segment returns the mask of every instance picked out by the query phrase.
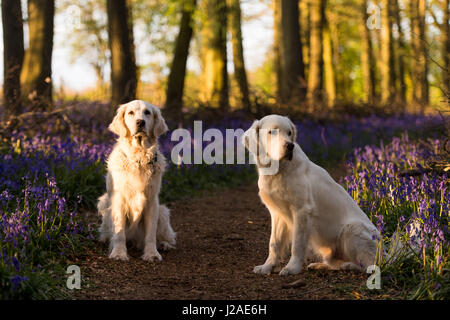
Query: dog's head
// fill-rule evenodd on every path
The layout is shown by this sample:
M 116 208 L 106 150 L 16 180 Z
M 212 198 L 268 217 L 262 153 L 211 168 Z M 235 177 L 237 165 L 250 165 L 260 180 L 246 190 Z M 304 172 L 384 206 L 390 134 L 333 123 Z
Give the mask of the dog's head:
M 141 100 L 135 100 L 119 106 L 117 113 L 109 127 L 111 131 L 121 137 L 140 138 L 145 137 L 151 139 L 156 139 L 168 130 L 168 128 L 160 112 L 159 108 Z
M 289 118 L 277 115 L 270 115 L 259 120 L 255 121 L 249 129 L 243 134 L 243 143 L 247 149 L 257 157 L 268 158 L 271 160 L 279 161 L 285 159 L 292 160 L 297 133 L 296 127 Z

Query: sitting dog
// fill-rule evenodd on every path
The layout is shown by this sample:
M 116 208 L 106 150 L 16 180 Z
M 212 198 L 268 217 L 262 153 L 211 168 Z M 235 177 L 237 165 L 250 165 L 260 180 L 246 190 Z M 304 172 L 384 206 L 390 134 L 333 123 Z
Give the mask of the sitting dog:
M 309 251 L 322 258 L 322 262 L 309 264 L 307 268 L 343 269 L 365 271 L 367 267 L 375 263 L 379 233 L 367 216 L 344 189 L 321 167 L 311 162 L 296 142 L 297 131 L 295 125 L 286 117 L 271 114 L 254 123 L 245 133 L 242 139 L 245 146 L 256 158 L 259 177 L 258 184 L 260 198 L 271 213 L 271 231 L 268 257 L 264 264 L 254 268 L 255 273 L 270 274 L 279 260 L 280 256 L 291 248 L 291 257 L 286 266 L 280 271 L 280 275 L 288 275 L 301 273 Z M 268 174 L 265 171 L 269 162 L 277 162 L 277 170 Z
M 150 262 L 163 260 L 157 249 L 157 241 L 160 248 L 166 250 L 174 248 L 176 241 L 176 235 L 170 224 L 170 213 L 167 207 L 159 204 L 159 195 L 162 176 L 166 163 L 164 157 L 158 148 L 158 137 L 168 130 L 167 126 L 158 108 L 144 101 L 136 100 L 119 106 L 116 115 L 109 127 L 111 131 L 119 136 L 107 161 L 106 193 L 99 198 L 98 205 L 98 210 L 102 217 L 102 223 L 100 229 L 100 240 L 111 244 L 109 258 L 123 260 L 128 260 L 126 242 L 130 241 L 139 249 L 143 249 L 142 259 Z

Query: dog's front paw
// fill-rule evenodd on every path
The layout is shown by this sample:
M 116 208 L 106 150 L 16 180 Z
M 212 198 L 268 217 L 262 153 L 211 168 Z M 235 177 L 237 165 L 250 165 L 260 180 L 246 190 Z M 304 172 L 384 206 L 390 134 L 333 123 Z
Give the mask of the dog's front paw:
M 254 273 L 258 274 L 262 274 L 267 275 L 271 274 L 273 267 L 273 265 L 271 264 L 262 264 L 264 265 L 255 266 L 253 270 Z
M 145 252 L 142 257 L 143 260 L 149 262 L 153 262 L 162 261 L 162 257 L 157 251 L 153 251 L 151 252 Z
M 165 251 L 167 251 L 171 249 L 175 249 L 175 245 L 173 245 L 170 243 L 165 241 L 161 241 L 158 246 L 160 250 Z
M 301 272 L 302 270 L 302 268 L 300 267 L 294 267 L 286 266 L 280 271 L 279 275 L 283 276 L 294 275 L 295 275 Z
M 110 259 L 120 260 L 127 261 L 129 260 L 126 249 L 118 247 L 114 247 L 112 251 L 109 256 Z
M 315 263 L 311 263 L 307 266 L 307 270 L 331 270 L 331 266 L 325 263 L 319 262 Z

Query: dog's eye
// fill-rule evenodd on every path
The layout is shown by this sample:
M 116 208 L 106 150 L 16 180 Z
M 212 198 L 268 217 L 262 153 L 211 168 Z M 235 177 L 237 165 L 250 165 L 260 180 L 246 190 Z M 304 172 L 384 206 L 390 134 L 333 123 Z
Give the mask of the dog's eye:
M 134 115 L 134 113 L 135 112 L 132 111 L 128 112 L 128 115 Z
M 288 136 L 291 136 L 292 132 L 290 130 L 288 133 Z
M 276 135 L 278 131 L 277 129 L 271 129 L 273 130 L 269 130 L 269 134 L 272 135 Z
M 145 110 L 144 113 L 146 115 L 150 115 L 150 111 L 149 110 Z

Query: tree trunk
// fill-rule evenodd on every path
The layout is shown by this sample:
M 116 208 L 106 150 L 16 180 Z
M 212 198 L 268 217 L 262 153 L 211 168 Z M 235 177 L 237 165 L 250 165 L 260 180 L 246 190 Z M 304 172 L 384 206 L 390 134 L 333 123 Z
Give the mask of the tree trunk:
M 316 103 L 322 101 L 323 81 L 323 30 L 325 22 L 325 0 L 311 0 L 310 11 L 311 26 L 310 41 L 310 60 L 308 82 L 308 100 L 312 103 Z
M 202 55 L 203 63 L 204 93 L 203 100 L 212 107 L 219 108 L 224 111 L 229 109 L 229 88 L 227 66 L 227 47 L 226 43 L 227 25 L 227 15 L 226 0 L 204 0 L 202 2 L 204 11 L 207 18 L 203 21 L 202 34 Z
M 279 96 L 280 103 L 298 103 L 304 101 L 306 94 L 306 84 L 304 72 L 303 55 L 300 37 L 299 12 L 299 6 L 298 1 L 290 0 L 276 0 L 275 5 L 275 28 L 278 28 L 276 39 L 279 52 L 279 63 L 278 82 L 279 86 L 278 90 Z
M 2 117 L 5 121 L 9 116 L 18 114 L 22 112 L 21 103 L 21 95 L 20 76 L 24 55 L 23 26 L 23 21 L 21 7 L 21 2 L 16 0 L 2 0 L 2 13 L 3 35 L 4 54 L 3 58 L 4 66 L 4 81 L 3 85 L 4 103 L 4 108 L 2 113 Z
M 450 19 L 449 0 L 443 0 L 443 7 L 444 17 L 443 30 L 441 31 L 443 39 L 442 46 L 443 68 L 442 72 L 444 77 L 442 77 L 444 94 L 446 97 L 448 104 L 450 99 L 450 71 L 449 67 L 450 63 L 450 28 L 449 21 Z
M 309 1 L 299 1 L 300 18 L 301 34 L 301 38 L 303 58 L 305 74 L 305 79 L 307 79 L 309 65 L 310 53 L 309 55 L 310 32 L 310 28 Z
M 240 0 L 228 0 L 228 6 L 232 41 L 233 53 L 234 75 L 238 84 L 240 95 L 241 104 L 246 110 L 250 110 L 249 88 L 248 85 L 247 75 L 245 67 L 243 47 L 243 43 L 241 25 L 241 13 Z
M 53 45 L 54 17 L 55 7 L 54 0 L 28 0 L 28 18 L 29 40 L 29 45 L 25 54 L 23 68 L 21 72 L 21 91 L 23 99 L 26 103 L 31 103 L 33 109 L 43 110 L 52 106 L 52 57 Z
M 418 106 L 422 112 L 428 103 L 428 81 L 427 77 L 428 71 L 427 59 L 426 36 L 425 22 L 426 0 L 410 1 L 411 13 L 412 34 L 411 35 L 413 51 L 412 64 L 413 104 Z
M 274 54 L 274 66 L 276 77 L 276 94 L 278 102 L 283 102 L 283 93 L 282 91 L 283 85 L 282 81 L 283 77 L 281 63 L 281 39 L 282 35 L 281 18 L 281 0 L 276 0 L 271 4 L 273 4 L 274 16 L 274 42 L 273 46 Z
M 336 99 L 336 77 L 334 57 L 332 38 L 330 28 L 330 24 L 327 18 L 326 20 L 323 32 L 323 50 L 324 70 L 325 86 L 327 98 L 327 104 L 329 108 L 335 105 Z
M 375 103 L 375 85 L 376 81 L 375 68 L 375 64 L 373 54 L 373 46 L 372 41 L 369 30 L 367 26 L 367 22 L 369 17 L 367 11 L 367 1 L 363 0 L 363 3 L 361 7 L 361 16 L 360 29 L 362 41 L 361 64 L 363 85 L 364 95 L 364 102 L 371 104 Z
M 383 7 L 381 13 L 381 22 L 382 26 L 381 53 L 382 62 L 381 69 L 381 100 L 384 105 L 393 102 L 395 95 L 395 64 L 393 50 L 392 23 L 392 6 L 393 0 L 382 0 Z
M 178 118 L 181 116 L 182 102 L 185 81 L 187 58 L 188 60 L 190 42 L 193 34 L 193 23 L 192 16 L 196 7 L 196 0 L 185 0 L 183 3 L 182 14 L 179 32 L 175 45 L 174 55 L 168 80 L 165 109 L 165 113 L 170 113 L 174 118 Z
M 112 93 L 111 98 L 111 102 L 114 106 L 136 99 L 137 77 L 137 71 L 135 59 L 133 37 L 133 28 L 131 16 L 131 10 L 128 9 L 127 0 L 107 0 L 108 29 L 109 45 L 111 53 L 111 87 Z
M 401 18 L 400 11 L 399 0 L 394 0 L 394 8 L 393 12 L 395 16 L 396 23 L 398 32 L 398 36 L 396 52 L 397 64 L 396 62 L 397 68 L 397 77 L 398 99 L 402 106 L 406 106 L 406 94 L 405 71 L 405 63 L 404 59 L 407 55 L 403 29 L 401 23 Z

